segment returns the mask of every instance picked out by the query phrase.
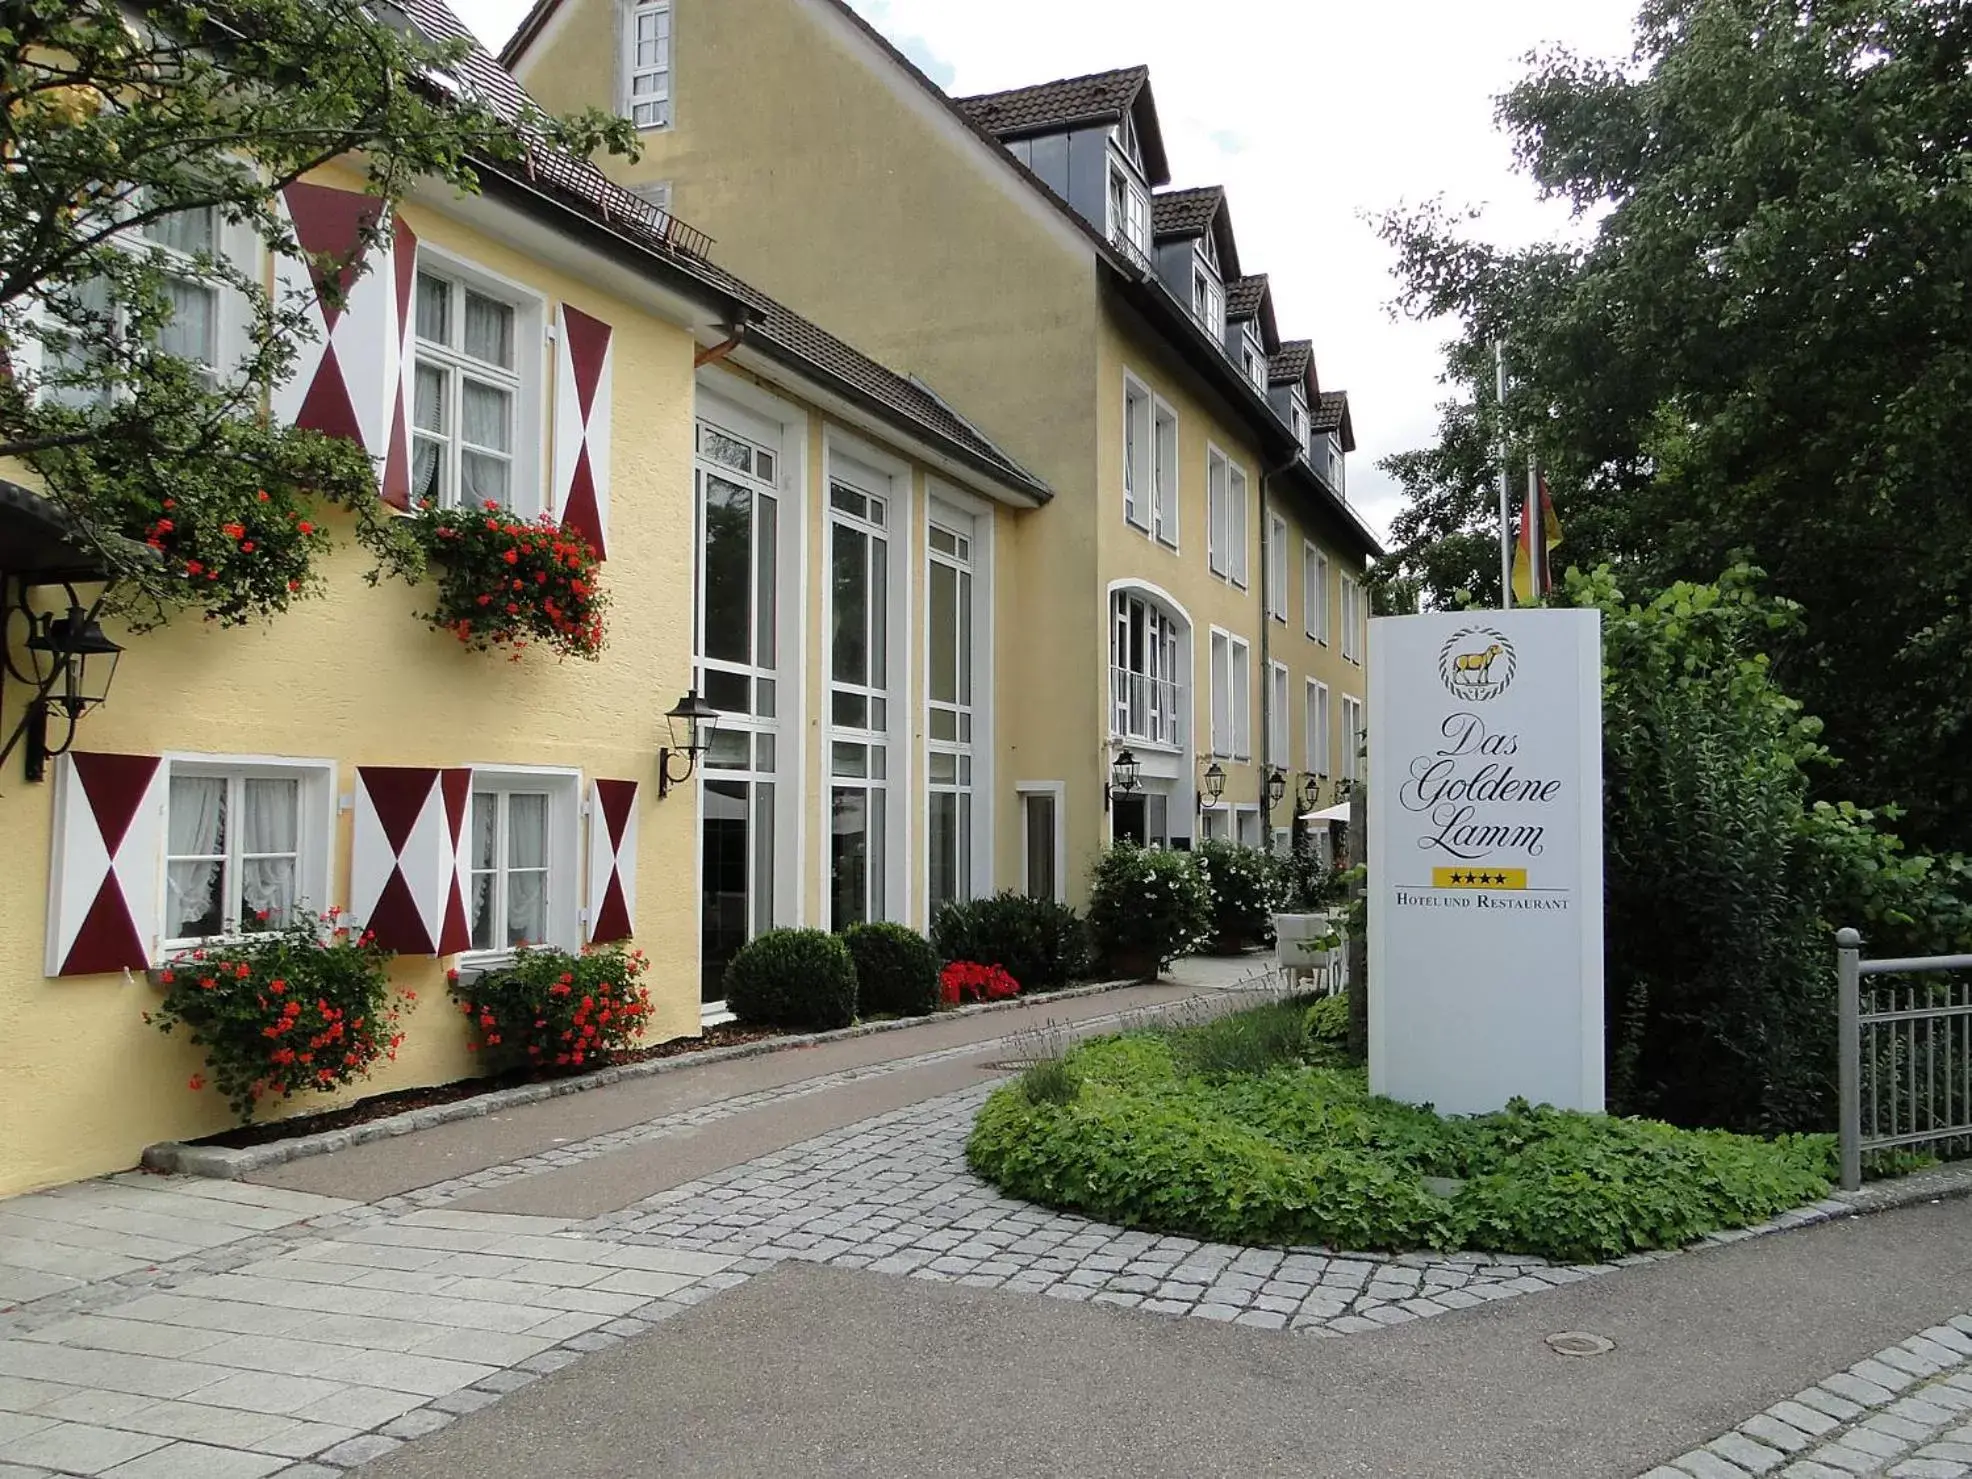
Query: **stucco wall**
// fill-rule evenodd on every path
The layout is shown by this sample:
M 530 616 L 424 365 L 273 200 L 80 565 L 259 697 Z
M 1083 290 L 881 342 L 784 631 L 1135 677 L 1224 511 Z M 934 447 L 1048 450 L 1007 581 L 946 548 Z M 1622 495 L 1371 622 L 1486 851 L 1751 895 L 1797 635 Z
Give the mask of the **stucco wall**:
M 662 713 L 689 682 L 692 547 L 677 531 L 689 528 L 693 340 L 683 331 L 508 250 L 428 208 L 403 212 L 419 238 L 615 325 L 608 648 L 595 664 L 529 652 L 521 663 L 470 652 L 411 616 L 429 590 L 363 582 L 368 559 L 349 539 L 346 519 L 331 518 L 342 542 L 327 566 L 328 593 L 265 626 L 224 632 L 188 617 L 142 637 L 111 629 L 127 648 L 106 705 L 83 719 L 77 749 L 152 754 L 183 752 L 334 759 L 338 798 L 350 796 L 356 764 L 462 765 L 507 763 L 579 767 L 585 775 L 642 781 L 637 941 L 652 957 L 653 1041 L 697 1031 L 697 900 L 691 886 L 695 820 L 690 787 L 657 801 L 654 760 L 664 732 Z M 0 828 L 10 861 L 0 868 L 0 1194 L 131 1165 L 147 1142 L 220 1130 L 229 1119 L 217 1095 L 187 1090 L 199 1058 L 181 1039 L 164 1039 L 141 1018 L 157 996 L 141 977 L 43 977 L 53 785 L 24 783 L 16 755 L 0 775 Z M 472 1070 L 461 1019 L 446 997 L 441 961 L 400 958 L 395 977 L 418 992 L 398 1062 L 384 1065 L 362 1093 L 451 1080 Z M 351 822 L 338 806 L 331 899 L 346 904 Z M 9 685 L 0 721 L 9 731 L 18 712 L 19 685 Z M 292 1112 L 319 1111 L 329 1100 L 295 1100 Z

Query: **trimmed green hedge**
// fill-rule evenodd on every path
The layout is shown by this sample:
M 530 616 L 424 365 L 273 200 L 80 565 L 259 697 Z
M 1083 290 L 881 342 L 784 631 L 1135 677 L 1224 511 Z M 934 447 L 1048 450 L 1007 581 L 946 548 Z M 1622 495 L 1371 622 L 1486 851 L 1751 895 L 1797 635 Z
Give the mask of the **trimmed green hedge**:
M 854 925 L 841 935 L 855 965 L 858 1014 L 867 1017 L 877 1014 L 928 1015 L 937 1009 L 939 992 L 939 959 L 928 940 L 913 929 L 898 923 L 879 922 Z
M 1083 922 L 1072 907 L 1006 890 L 988 898 L 948 903 L 939 913 L 932 927 L 932 941 L 942 961 L 1001 966 L 1019 985 L 1023 993 L 1059 990 L 1086 976 L 1090 967 L 1089 941 Z
M 857 1011 L 857 980 L 851 956 L 841 937 L 816 929 L 781 929 L 766 932 L 745 945 L 729 963 L 725 978 L 726 1004 L 742 1024 L 804 1029 L 827 1029 L 852 1025 Z
M 1834 1166 L 1831 1137 L 1795 1136 L 1771 1140 L 1524 1106 L 1479 1118 L 1455 1119 L 1371 1096 L 1359 1071 L 1277 1061 L 1260 1071 L 1199 1072 L 1228 1054 L 1196 1051 L 1181 1031 L 1099 1039 L 1068 1054 L 1065 1092 L 1030 1093 L 1017 1082 L 994 1093 L 979 1116 L 966 1147 L 971 1167 L 1008 1194 L 1127 1226 L 1224 1242 L 1267 1245 L 1321 1244 L 1360 1249 L 1475 1249 L 1589 1263 L 1684 1244 L 1714 1230 L 1753 1224 L 1826 1194 Z M 1450 1196 L 1435 1194 L 1426 1177 L 1456 1180 Z

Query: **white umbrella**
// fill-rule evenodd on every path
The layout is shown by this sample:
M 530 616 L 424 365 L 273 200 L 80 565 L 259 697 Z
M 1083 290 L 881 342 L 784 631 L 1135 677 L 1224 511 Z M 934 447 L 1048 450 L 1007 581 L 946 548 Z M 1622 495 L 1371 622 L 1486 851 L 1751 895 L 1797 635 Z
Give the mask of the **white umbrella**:
M 1303 814 L 1299 819 L 1305 823 L 1347 823 L 1350 818 L 1350 805 L 1345 802 L 1330 807 L 1324 810 Z

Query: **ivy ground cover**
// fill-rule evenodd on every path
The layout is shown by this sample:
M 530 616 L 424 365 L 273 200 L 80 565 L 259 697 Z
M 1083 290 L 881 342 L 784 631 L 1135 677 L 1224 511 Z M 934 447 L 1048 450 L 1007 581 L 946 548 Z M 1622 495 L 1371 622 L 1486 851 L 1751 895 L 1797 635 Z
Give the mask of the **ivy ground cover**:
M 1364 1075 L 1306 1032 L 1306 1004 L 1272 1004 L 1205 1026 L 1104 1038 L 1083 1045 L 996 1092 L 981 1111 L 966 1148 L 974 1171 L 1012 1195 L 1122 1225 L 1225 1242 L 1259 1245 L 1323 1244 L 1353 1250 L 1462 1250 L 1531 1254 L 1565 1262 L 1599 1262 L 1640 1251 L 1681 1246 L 1709 1232 L 1754 1224 L 1827 1194 L 1833 1169 L 1833 1137 L 1793 1136 L 1770 1139 L 1516 1104 L 1492 1116 L 1453 1119 L 1368 1094 Z

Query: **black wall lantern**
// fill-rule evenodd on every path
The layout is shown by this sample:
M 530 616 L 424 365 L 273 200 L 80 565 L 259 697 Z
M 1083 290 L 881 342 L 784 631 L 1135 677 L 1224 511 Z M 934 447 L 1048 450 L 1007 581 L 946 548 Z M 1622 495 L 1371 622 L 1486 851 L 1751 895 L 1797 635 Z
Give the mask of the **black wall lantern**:
M 708 751 L 717 728 L 719 713 L 693 689 L 689 690 L 666 715 L 671 741 L 671 745 L 660 749 L 659 798 L 666 797 L 671 787 L 691 779 L 699 759 Z M 674 774 L 672 768 L 673 757 L 682 758 L 683 768 Z
M 1277 806 L 1285 794 L 1287 785 L 1285 772 L 1283 768 L 1276 766 L 1269 771 L 1265 783 L 1266 809 L 1270 812 Z
M 1109 811 L 1114 794 L 1132 794 L 1139 789 L 1140 762 L 1131 750 L 1126 748 L 1118 752 L 1113 762 L 1110 779 L 1104 788 L 1104 810 Z
M 14 678 L 35 690 L 23 716 L 22 735 L 25 779 L 37 782 L 45 779 L 47 758 L 67 752 L 75 741 L 78 720 L 90 709 L 105 702 L 123 648 L 105 635 L 98 621 L 82 605 L 71 588 L 66 613 L 35 613 L 28 605 L 25 585 L 20 592 L 18 610 L 25 616 L 31 633 L 24 644 L 29 668 L 25 672 L 15 664 L 10 647 L 4 654 L 6 669 Z M 65 721 L 59 743 L 50 743 L 50 720 L 57 715 Z
M 1217 805 L 1223 795 L 1227 779 L 1226 770 L 1215 760 L 1203 774 L 1197 802 L 1198 811 L 1202 812 L 1209 807 Z
M 1297 799 L 1298 810 L 1303 813 L 1313 812 L 1319 803 L 1321 787 L 1321 777 L 1314 772 L 1303 772 L 1301 785 Z

